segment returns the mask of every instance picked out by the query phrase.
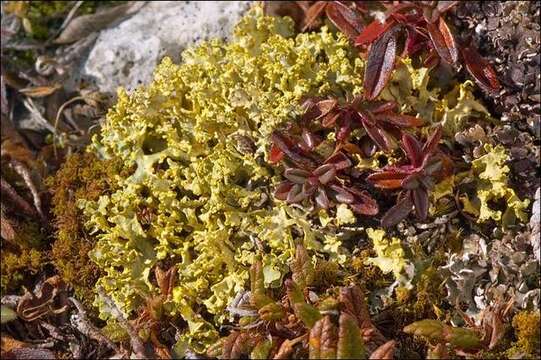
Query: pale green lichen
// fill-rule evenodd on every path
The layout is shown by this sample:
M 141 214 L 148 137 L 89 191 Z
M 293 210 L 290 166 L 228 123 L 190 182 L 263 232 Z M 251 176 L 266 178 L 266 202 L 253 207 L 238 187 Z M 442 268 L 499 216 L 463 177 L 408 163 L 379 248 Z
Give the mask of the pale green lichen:
M 385 230 L 368 228 L 366 232 L 368 236 L 372 241 L 374 250 L 377 256 L 373 258 L 369 258 L 365 260 L 365 263 L 375 265 L 385 274 L 392 273 L 397 280 L 401 279 L 404 275 L 403 273 L 409 261 L 405 257 L 405 252 L 401 245 L 400 239 L 392 237 L 389 241 L 386 237 Z
M 441 123 L 445 136 L 452 137 L 465 126 L 467 119 L 472 118 L 489 118 L 489 112 L 473 95 L 474 84 L 469 80 L 462 83 L 456 83 L 450 79 L 440 79 L 438 88 L 429 84 L 431 69 L 423 67 L 415 68 L 409 58 L 399 60 L 388 87 L 382 91 L 381 98 L 390 101 L 399 101 L 401 108 L 403 112 L 416 114 L 428 124 Z M 452 90 L 442 93 L 442 88 L 446 85 L 447 81 Z
M 465 207 L 465 211 L 469 212 L 478 217 L 478 222 L 484 222 L 491 219 L 502 223 L 502 227 L 506 228 L 514 224 L 517 218 L 524 222 L 528 221 L 528 217 L 525 211 L 530 203 L 528 199 L 522 200 L 518 197 L 514 190 L 508 186 L 508 174 L 510 170 L 506 163 L 508 160 L 508 156 L 503 146 L 499 145 L 495 147 L 489 144 L 485 144 L 484 147 L 485 154 L 472 162 L 472 170 L 475 176 L 478 180 L 476 197 L 473 201 L 466 197 L 462 198 Z M 491 204 L 503 199 L 505 210 L 494 209 Z
M 255 6 L 239 24 L 230 43 L 211 41 L 184 52 L 182 64 L 176 65 L 166 58 L 157 68 L 153 83 L 130 94 L 119 91 L 117 104 L 109 113 L 99 138 L 95 138 L 91 149 L 105 158 L 117 158 L 136 168 L 132 175 L 120 181 L 120 189 L 95 201 L 81 201 L 88 227 L 99 241 L 90 255 L 104 274 L 98 282 L 127 314 L 142 304 L 143 296 L 157 292 L 148 275 L 159 260 L 177 264 L 179 278 L 171 300 L 164 305 L 170 315 L 180 314 L 188 323 L 188 330 L 181 339 L 200 352 L 218 336 L 215 326 L 225 319 L 224 309 L 237 292 L 245 288 L 249 265 L 253 263 L 260 242 L 268 249 L 264 259 L 266 286 L 279 286 L 298 241 L 315 255 L 322 254 L 343 262 L 346 254 L 336 236 L 322 233 L 312 228 L 304 212 L 281 203 L 265 207 L 264 189 L 272 175 L 264 160 L 268 136 L 277 125 L 301 113 L 300 100 L 306 95 L 333 96 L 360 92 L 363 63 L 341 34 L 333 35 L 324 27 L 317 33 L 294 35 L 291 19 L 264 17 L 261 6 Z M 254 140 L 256 151 L 252 154 L 239 152 L 231 139 L 238 135 Z M 210 321 L 200 316 L 202 307 L 215 318 Z M 99 297 L 96 301 L 104 318 L 109 317 Z M 153 220 L 143 225 L 141 213 L 151 214 Z

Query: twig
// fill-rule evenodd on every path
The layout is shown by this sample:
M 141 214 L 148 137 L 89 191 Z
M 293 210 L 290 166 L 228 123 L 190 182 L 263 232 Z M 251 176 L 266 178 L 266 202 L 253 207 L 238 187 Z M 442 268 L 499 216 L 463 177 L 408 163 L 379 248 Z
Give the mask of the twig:
M 72 325 L 78 329 L 81 333 L 90 338 L 95 340 L 99 343 L 104 343 L 111 349 L 116 353 L 119 351 L 118 347 L 108 338 L 101 333 L 99 329 L 92 325 L 87 319 L 85 310 L 80 302 L 72 297 L 68 298 L 77 309 L 78 313 L 71 316 L 70 321 Z
M 35 207 L 42 221 L 45 222 L 46 218 L 42 210 L 42 206 L 41 201 L 38 190 L 33 182 L 29 171 L 27 167 L 23 164 L 17 160 L 12 159 L 10 162 L 15 172 L 21 176 L 32 195 Z
M 98 285 L 97 290 L 99 295 L 105 303 L 109 310 L 111 315 L 125 328 L 128 333 L 130 337 L 130 343 L 133 351 L 136 358 L 148 358 L 145 351 L 144 345 L 142 341 L 133 327 L 129 323 L 124 316 L 122 312 L 118 307 L 112 298 L 107 295 L 102 287 Z

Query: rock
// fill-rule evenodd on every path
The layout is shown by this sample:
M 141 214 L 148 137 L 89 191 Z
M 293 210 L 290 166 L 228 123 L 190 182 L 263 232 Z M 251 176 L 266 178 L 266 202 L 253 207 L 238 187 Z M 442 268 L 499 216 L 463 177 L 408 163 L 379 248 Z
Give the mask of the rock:
M 114 27 L 101 32 L 87 59 L 82 66 L 82 76 L 91 78 L 102 92 L 115 93 L 118 86 L 122 86 L 130 90 L 141 84 L 146 84 L 150 82 L 154 68 L 164 56 L 170 56 L 177 62 L 180 58 L 180 54 L 183 49 L 200 41 L 215 38 L 226 38 L 231 34 L 233 27 L 249 7 L 249 1 L 221 2 L 209 2 L 197 1 L 187 2 L 165 1 L 161 2 L 149 2 L 136 14 Z

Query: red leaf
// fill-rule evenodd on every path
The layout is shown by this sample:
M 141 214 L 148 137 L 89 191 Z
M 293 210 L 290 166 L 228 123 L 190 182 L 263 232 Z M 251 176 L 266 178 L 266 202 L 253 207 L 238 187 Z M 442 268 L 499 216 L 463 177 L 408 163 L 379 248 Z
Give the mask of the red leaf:
M 417 216 L 420 220 L 425 220 L 428 215 L 428 211 L 429 203 L 428 194 L 425 188 L 419 187 L 411 191 L 413 203 L 414 203 Z
M 360 46 L 370 44 L 378 38 L 396 22 L 392 19 L 388 19 L 383 23 L 376 19 L 362 30 L 355 40 L 355 46 Z
M 362 191 L 360 194 L 356 194 L 356 201 L 350 205 L 350 206 L 354 212 L 364 215 L 370 215 L 368 216 L 376 215 L 379 211 L 379 207 L 377 203 L 366 191 Z
M 288 180 L 294 183 L 299 184 L 303 184 L 310 175 L 311 174 L 307 171 L 300 169 L 293 168 L 289 168 L 284 171 L 284 177 Z
M 422 163 L 423 159 L 423 155 L 421 145 L 416 138 L 408 133 L 404 132 L 402 136 L 402 148 L 408 157 L 414 168 L 419 167 Z
M 324 117 L 322 121 L 322 126 L 328 128 L 334 126 L 334 125 L 341 114 L 340 112 L 333 113 L 331 112 Z
M 482 58 L 476 50 L 472 47 L 462 47 L 461 50 L 467 70 L 475 80 L 479 86 L 488 92 L 493 93 L 499 91 L 501 87 L 496 74 L 489 62 Z
M 388 151 L 396 148 L 396 143 L 392 137 L 386 131 L 372 123 L 364 117 L 362 117 L 362 124 L 368 135 L 374 142 L 378 147 L 384 151 Z
M 322 100 L 318 102 L 315 104 L 317 108 L 320 112 L 320 115 L 316 118 L 318 119 L 325 116 L 326 115 L 335 108 L 338 103 L 339 102 L 335 99 L 330 99 L 326 100 Z
M 352 162 L 351 161 L 344 153 L 340 152 L 337 152 L 331 156 L 324 162 L 328 164 L 333 164 L 337 171 L 338 170 L 342 170 L 352 166 Z
M 405 173 L 402 173 L 395 171 L 384 171 L 375 173 L 367 177 L 367 180 L 373 183 L 375 187 L 385 189 L 396 189 L 401 187 L 402 180 L 409 174 Z
M 442 135 L 442 127 L 443 126 L 439 125 L 427 140 L 422 149 L 422 153 L 425 158 L 429 155 L 433 153 L 437 147 L 438 144 L 441 139 Z
M 386 228 L 391 227 L 397 224 L 408 216 L 412 209 L 413 203 L 409 196 L 406 196 L 402 201 L 398 201 L 397 204 L 387 211 L 387 213 L 383 216 L 381 221 L 381 225 Z
M 394 125 L 402 127 L 417 127 L 423 125 L 424 121 L 420 118 L 409 115 L 398 114 L 390 112 L 386 112 L 388 113 L 384 113 L 376 115 L 376 119 L 388 122 Z
M 318 188 L 318 194 L 315 199 L 318 206 L 324 209 L 328 209 L 330 205 L 330 202 L 326 193 L 324 189 Z
M 321 15 L 327 4 L 327 2 L 325 1 L 318 1 L 309 8 L 308 8 L 307 12 L 306 10 L 304 25 L 302 29 L 303 32 L 307 30 L 312 27 L 314 23 L 320 15 Z
M 392 30 L 387 32 L 372 44 L 370 50 L 365 71 L 364 80 L 365 99 L 371 100 L 375 99 L 383 89 L 388 81 L 394 68 L 396 52 L 396 32 L 399 28 L 395 26 Z
M 337 1 L 333 1 L 332 3 L 328 4 L 325 10 L 327 16 L 336 27 L 351 39 L 355 39 L 359 34 L 362 30 L 363 27 L 361 18 L 357 12 L 349 8 L 345 5 Z
M 293 142 L 290 138 L 278 131 L 274 131 L 271 136 L 271 139 L 274 145 L 300 167 L 309 168 L 313 168 L 316 166 L 316 162 L 311 158 L 305 155 L 300 147 Z
M 369 111 L 374 114 L 378 114 L 382 113 L 393 112 L 397 109 L 398 105 L 396 102 L 392 101 L 388 101 L 377 105 L 373 107 L 370 106 L 368 111 Z
M 272 144 L 271 147 L 269 155 L 269 161 L 272 163 L 276 163 L 282 160 L 284 153 L 274 144 Z
M 439 20 L 438 25 L 430 23 L 427 23 L 427 28 L 429 35 L 436 50 L 439 56 L 446 62 L 450 64 L 455 64 L 458 60 L 458 49 L 456 43 L 452 34 L 449 28 L 444 19 L 440 17 Z
M 338 202 L 347 204 L 351 204 L 355 201 L 355 197 L 348 191 L 342 188 L 341 186 L 337 185 L 330 185 L 330 188 L 336 192 L 337 193 L 333 196 Z
M 336 169 L 334 165 L 330 164 L 324 164 L 316 169 L 315 171 L 314 169 L 313 175 L 318 177 L 318 181 L 322 184 L 326 184 L 335 179 L 336 175 Z
M 424 36 L 416 30 L 409 27 L 407 29 L 407 36 L 403 52 L 401 57 L 411 56 L 419 51 L 428 47 L 427 41 L 427 37 Z
M 275 198 L 276 198 L 280 200 L 286 200 L 287 196 L 293 185 L 290 181 L 284 181 L 278 185 L 275 190 L 274 194 Z

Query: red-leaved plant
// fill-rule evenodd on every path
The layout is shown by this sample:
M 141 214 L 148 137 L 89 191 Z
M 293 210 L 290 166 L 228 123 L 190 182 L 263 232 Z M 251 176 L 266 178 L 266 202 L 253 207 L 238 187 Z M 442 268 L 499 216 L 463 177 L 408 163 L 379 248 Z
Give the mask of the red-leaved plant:
M 427 55 L 423 61 L 426 66 L 434 66 L 441 60 L 456 67 L 461 59 L 465 64 L 467 70 L 481 88 L 488 92 L 493 93 L 497 92 L 501 87 L 494 70 L 488 62 L 481 57 L 473 47 L 460 45 L 456 40 L 442 15 L 455 6 L 459 1 L 407 1 L 396 4 L 384 6 L 388 9 L 383 23 L 376 19 L 362 30 L 355 41 L 355 46 L 370 46 L 364 80 L 365 95 L 368 100 L 376 98 L 388 82 L 394 67 L 400 40 L 404 38 L 401 56 L 411 56 L 423 50 L 428 50 Z
M 423 125 L 423 120 L 410 115 L 400 114 L 396 112 L 398 105 L 394 102 L 371 102 L 364 101 L 362 96 L 357 96 L 341 105 L 336 99 L 309 99 L 305 101 L 303 105 L 306 111 L 301 121 L 308 126 L 318 120 L 323 128 L 335 128 L 336 140 L 341 143 L 346 143 L 352 130 L 358 127 L 362 127 L 373 142 L 383 151 L 389 151 L 397 148 L 397 142 L 395 137 L 400 134 L 400 129 L 407 127 L 415 127 Z
M 352 166 L 351 160 L 339 150 L 322 162 L 319 154 L 310 152 L 310 148 L 304 140 L 297 139 L 280 131 L 275 131 L 271 136 L 274 148 L 281 152 L 281 157 L 274 158 L 271 150 L 271 161 L 285 160 L 286 166 L 289 165 L 284 172 L 285 180 L 277 186 L 274 194 L 277 199 L 286 201 L 290 203 L 301 203 L 306 200 L 315 204 L 320 208 L 327 209 L 338 203 L 348 204 L 354 212 L 364 215 L 374 215 L 378 213 L 379 209 L 377 204 L 367 191 L 359 189 L 352 185 L 345 170 Z M 303 143 L 302 147 L 299 143 Z
M 367 64 L 364 77 L 365 98 L 369 100 L 376 98 L 388 82 L 394 69 L 397 55 L 404 57 L 424 52 L 424 66 L 434 67 L 441 61 L 456 67 L 461 60 L 470 74 L 479 86 L 489 93 L 496 93 L 501 87 L 494 70 L 490 64 L 482 58 L 474 47 L 459 44 L 445 20 L 443 15 L 457 5 L 458 1 L 383 1 L 377 2 L 387 9 L 383 23 L 377 19 L 364 26 L 363 15 L 368 11 L 364 2 L 340 1 L 317 1 L 309 6 L 309 2 L 297 1 L 296 3 L 304 12 L 304 31 L 311 28 L 323 14 L 342 32 L 360 48 L 369 46 Z
M 428 217 L 429 199 L 429 190 L 434 186 L 436 174 L 445 176 L 448 171 L 448 161 L 444 154 L 438 151 L 438 144 L 442 135 L 442 129 L 439 125 L 423 145 L 413 136 L 407 133 L 403 133 L 401 146 L 409 161 L 409 164 L 394 166 L 388 166 L 369 176 L 367 180 L 373 183 L 375 187 L 389 190 L 402 189 L 398 196 L 397 202 L 382 218 L 381 223 L 383 227 L 392 227 L 408 216 L 414 209 L 418 219 L 424 220 Z

